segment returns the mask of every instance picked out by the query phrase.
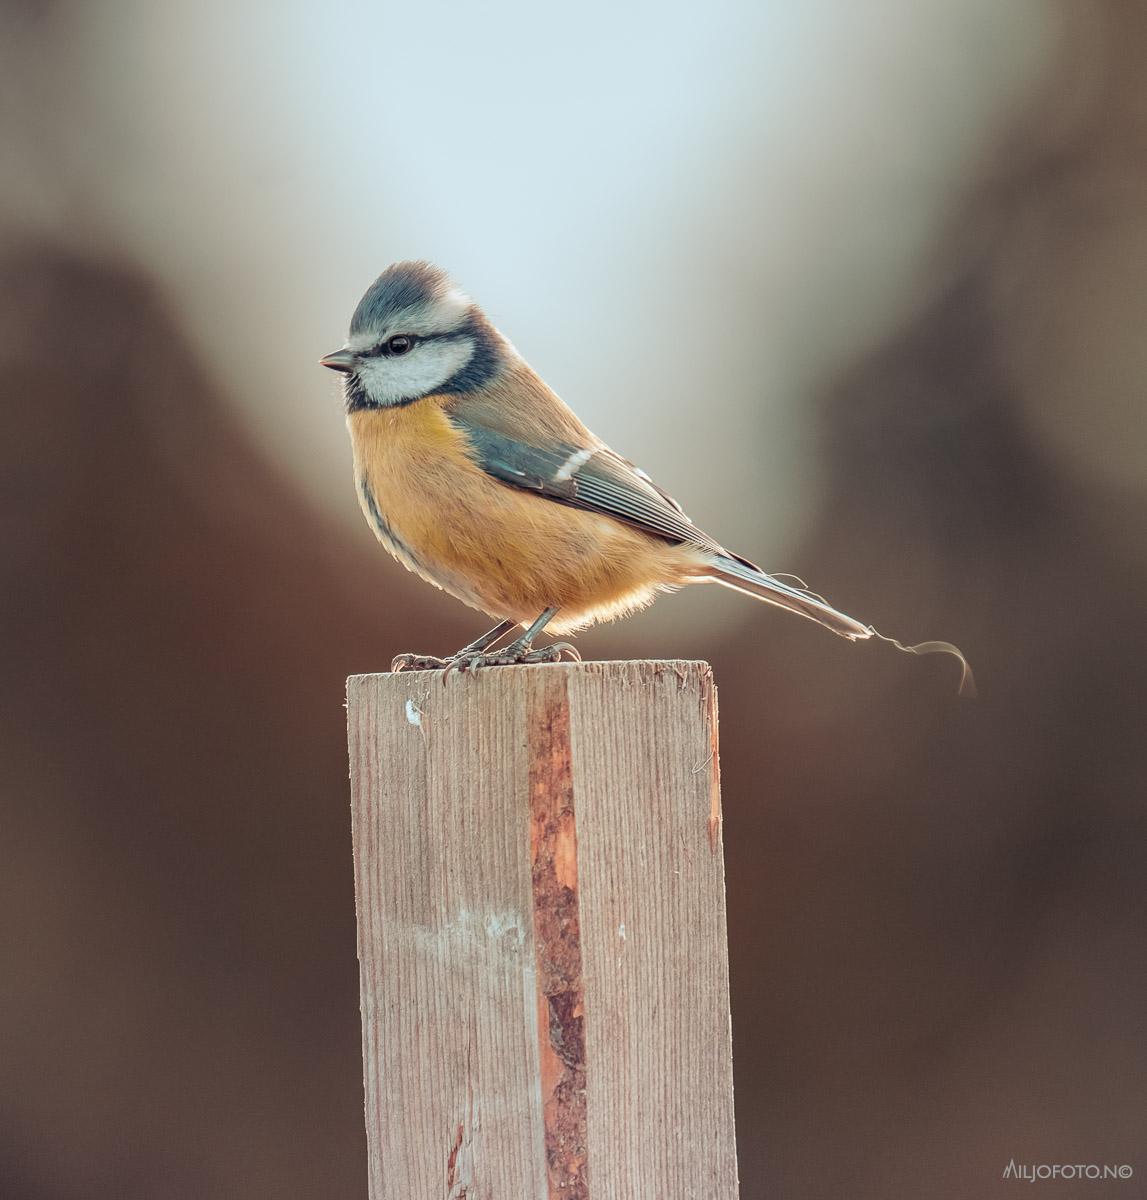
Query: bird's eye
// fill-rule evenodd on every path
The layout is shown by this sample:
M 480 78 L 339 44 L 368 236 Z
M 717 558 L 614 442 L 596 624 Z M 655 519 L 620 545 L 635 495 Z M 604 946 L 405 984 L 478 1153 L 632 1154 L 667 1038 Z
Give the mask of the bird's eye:
M 414 338 L 409 335 L 396 335 L 389 338 L 385 344 L 385 350 L 388 355 L 395 356 L 406 354 L 414 346 Z

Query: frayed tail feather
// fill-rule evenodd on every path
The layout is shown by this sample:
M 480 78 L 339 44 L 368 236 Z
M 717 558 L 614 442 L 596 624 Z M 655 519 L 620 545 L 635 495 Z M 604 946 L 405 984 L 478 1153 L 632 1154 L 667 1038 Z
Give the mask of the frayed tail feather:
M 957 693 L 960 698 L 975 699 L 978 695 L 974 675 L 971 667 L 962 651 L 954 644 L 944 641 L 933 640 L 913 645 L 905 645 L 896 639 L 879 633 L 874 627 L 868 626 L 869 633 L 879 640 L 890 644 L 901 651 L 917 655 L 941 653 L 955 657 L 961 663 L 962 673 Z
M 963 669 L 957 695 L 964 698 L 976 698 L 977 692 L 973 672 L 964 654 L 953 644 L 942 641 L 929 641 L 909 646 L 880 633 L 872 625 L 865 625 L 834 608 L 822 597 L 803 586 L 795 587 L 765 572 L 748 561 L 723 554 L 714 558 L 710 575 L 716 582 L 751 595 L 815 621 L 850 641 L 874 638 L 892 645 L 903 652 L 918 655 L 941 653 L 952 655 L 959 660 Z

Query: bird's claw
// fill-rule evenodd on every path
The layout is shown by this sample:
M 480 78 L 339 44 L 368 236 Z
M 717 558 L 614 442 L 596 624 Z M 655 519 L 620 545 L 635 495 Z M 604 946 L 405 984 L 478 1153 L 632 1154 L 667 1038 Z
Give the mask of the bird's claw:
M 532 654 L 548 655 L 537 659 L 532 659 L 528 661 L 547 662 L 561 662 L 564 655 L 568 655 L 571 662 L 582 662 L 580 652 L 571 644 L 567 642 L 555 642 Z
M 443 669 L 451 666 L 455 660 L 414 654 L 409 652 L 397 656 L 392 660 L 391 671 L 397 673 L 406 670 L 418 671 Z

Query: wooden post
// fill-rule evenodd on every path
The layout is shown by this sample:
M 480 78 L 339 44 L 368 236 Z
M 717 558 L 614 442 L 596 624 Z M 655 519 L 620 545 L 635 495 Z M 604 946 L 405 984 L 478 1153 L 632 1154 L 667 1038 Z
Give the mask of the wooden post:
M 370 1196 L 374 1200 L 734 1200 L 737 1195 L 715 687 L 705 663 L 644 661 L 492 668 L 474 675 L 411 673 L 353 676 L 347 683 Z

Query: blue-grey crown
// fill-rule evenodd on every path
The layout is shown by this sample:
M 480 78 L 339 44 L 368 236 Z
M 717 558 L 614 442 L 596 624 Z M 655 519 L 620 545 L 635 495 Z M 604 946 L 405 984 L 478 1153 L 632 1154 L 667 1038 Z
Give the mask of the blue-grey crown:
M 380 275 L 362 297 L 351 319 L 350 335 L 380 327 L 390 314 L 404 310 L 429 306 L 452 287 L 451 280 L 442 269 L 423 261 L 407 261 L 393 264 Z

